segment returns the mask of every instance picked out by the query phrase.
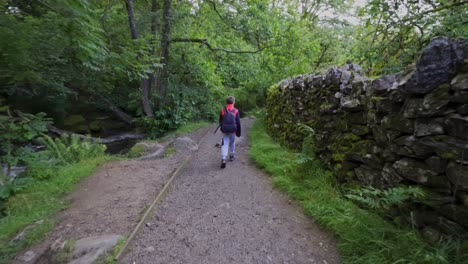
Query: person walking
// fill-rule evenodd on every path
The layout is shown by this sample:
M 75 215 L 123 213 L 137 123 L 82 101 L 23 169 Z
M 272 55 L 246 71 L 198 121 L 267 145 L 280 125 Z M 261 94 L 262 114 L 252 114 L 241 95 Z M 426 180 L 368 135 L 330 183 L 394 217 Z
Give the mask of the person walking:
M 238 109 L 234 108 L 235 99 L 234 96 L 228 96 L 226 100 L 226 104 L 221 111 L 219 121 L 221 131 L 223 134 L 223 138 L 221 150 L 221 168 L 225 169 L 228 155 L 229 151 L 229 160 L 234 162 L 235 158 L 235 137 L 241 137 L 241 128 L 240 117 Z

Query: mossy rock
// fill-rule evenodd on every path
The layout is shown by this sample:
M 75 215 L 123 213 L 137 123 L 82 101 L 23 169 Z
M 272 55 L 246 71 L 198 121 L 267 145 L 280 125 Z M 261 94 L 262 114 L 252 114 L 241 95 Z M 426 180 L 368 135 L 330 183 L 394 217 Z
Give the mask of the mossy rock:
M 81 115 L 71 115 L 67 117 L 66 117 L 63 122 L 63 125 L 67 127 L 73 128 L 86 123 L 86 119 Z
M 146 144 L 141 144 L 145 142 L 138 142 L 140 143 L 136 143 L 129 151 L 127 155 L 133 158 L 142 156 L 147 150 L 148 148 Z
M 88 126 L 86 124 L 82 124 L 78 126 L 74 128 L 73 127 L 73 131 L 74 131 L 80 134 L 90 134 L 90 130 Z
M 157 152 L 163 155 L 164 153 L 164 146 L 156 142 L 147 141 L 143 141 L 137 143 L 131 148 L 127 154 L 129 157 L 134 158 L 141 157 L 147 155 L 152 155 Z
M 97 120 L 93 121 L 89 124 L 89 129 L 93 132 L 98 132 L 102 130 L 101 122 Z

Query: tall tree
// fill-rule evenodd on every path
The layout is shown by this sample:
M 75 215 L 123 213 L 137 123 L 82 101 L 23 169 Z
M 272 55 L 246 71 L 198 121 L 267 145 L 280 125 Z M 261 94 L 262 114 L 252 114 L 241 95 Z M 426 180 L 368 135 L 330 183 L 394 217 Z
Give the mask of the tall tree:
M 141 90 L 142 94 L 142 105 L 146 116 L 150 117 L 154 117 L 154 115 L 150 102 L 150 93 L 151 77 L 146 77 L 141 80 L 140 85 Z M 129 25 L 132 39 L 135 41 L 139 39 L 134 12 L 133 0 L 125 0 L 126 8 L 127 9 Z
M 164 0 L 163 21 L 163 26 L 161 34 L 162 37 L 160 46 L 161 54 L 161 62 L 165 65 L 160 71 L 159 77 L 157 80 L 157 88 L 161 97 L 158 103 L 158 107 L 159 109 L 166 100 L 169 78 L 169 73 L 170 51 L 171 37 L 172 15 L 172 0 Z

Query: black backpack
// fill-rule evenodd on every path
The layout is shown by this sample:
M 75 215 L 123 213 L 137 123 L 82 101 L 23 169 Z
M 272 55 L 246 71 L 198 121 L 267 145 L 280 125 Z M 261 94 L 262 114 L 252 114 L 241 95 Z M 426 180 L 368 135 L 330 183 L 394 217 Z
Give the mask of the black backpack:
M 232 112 L 228 111 L 226 107 L 224 109 L 224 114 L 222 118 L 221 125 L 221 131 L 224 133 L 232 133 L 236 132 L 237 128 L 236 121 L 236 116 L 237 110 L 235 109 L 232 110 Z

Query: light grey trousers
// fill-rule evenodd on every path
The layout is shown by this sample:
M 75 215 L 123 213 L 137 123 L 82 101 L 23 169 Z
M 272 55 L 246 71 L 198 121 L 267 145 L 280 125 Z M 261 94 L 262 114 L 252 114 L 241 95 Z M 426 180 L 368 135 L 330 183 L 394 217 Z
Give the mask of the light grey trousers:
M 227 159 L 228 151 L 229 149 L 230 151 L 228 152 L 232 155 L 236 154 L 235 153 L 235 137 L 236 137 L 235 133 L 226 133 L 228 134 L 223 134 L 223 144 L 221 148 L 221 158 L 223 159 Z

